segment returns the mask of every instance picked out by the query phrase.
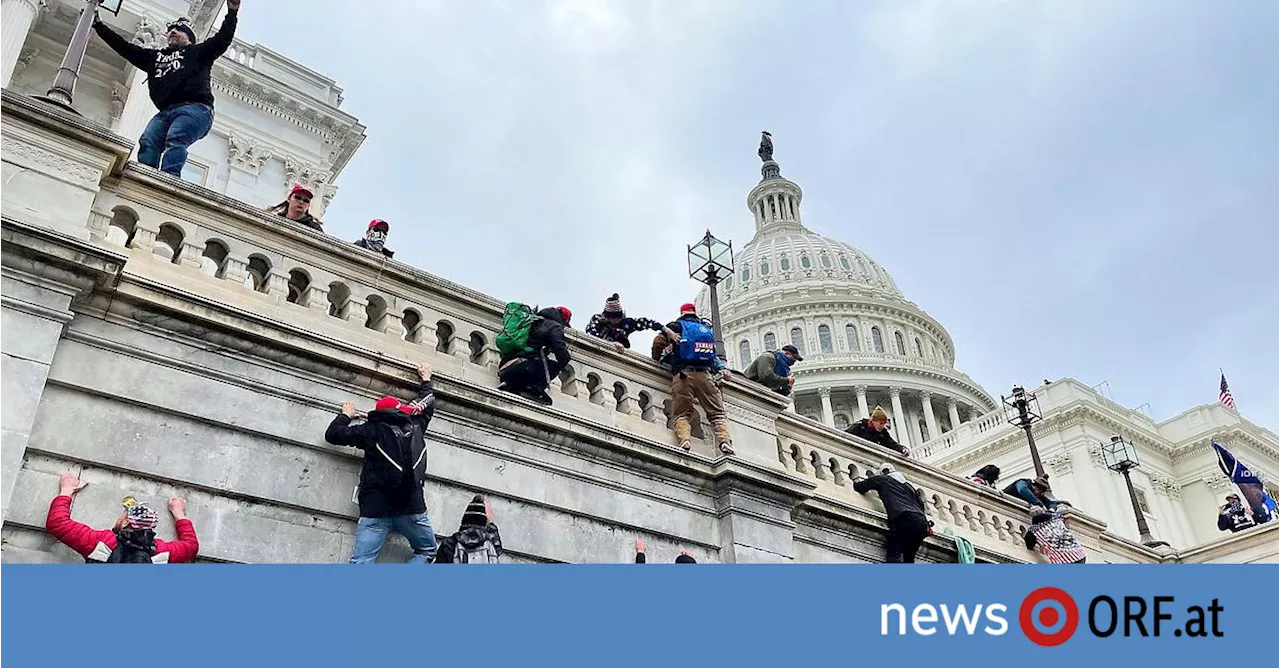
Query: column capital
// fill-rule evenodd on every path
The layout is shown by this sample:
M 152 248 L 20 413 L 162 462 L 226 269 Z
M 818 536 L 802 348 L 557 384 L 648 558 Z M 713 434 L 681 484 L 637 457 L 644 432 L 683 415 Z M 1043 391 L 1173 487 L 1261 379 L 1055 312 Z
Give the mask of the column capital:
M 858 395 L 865 396 L 868 390 L 868 385 L 856 385 L 854 388 L 856 394 Z
M 890 396 L 894 398 L 900 397 L 901 393 L 901 387 L 890 387 L 889 390 Z
M 919 393 L 923 402 L 931 402 L 931 392 L 928 390 L 920 390 Z
M 819 387 L 819 393 L 820 397 L 825 398 L 829 398 L 831 394 L 831 387 Z
M 957 400 L 951 397 L 946 398 L 946 406 L 950 409 L 957 407 Z

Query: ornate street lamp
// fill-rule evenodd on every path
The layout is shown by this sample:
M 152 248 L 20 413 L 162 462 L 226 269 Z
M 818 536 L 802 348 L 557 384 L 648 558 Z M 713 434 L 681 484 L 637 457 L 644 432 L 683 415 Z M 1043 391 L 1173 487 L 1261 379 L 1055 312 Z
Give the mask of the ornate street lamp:
M 73 106 L 74 91 L 90 38 L 90 33 L 95 15 L 100 9 L 118 15 L 124 0 L 87 0 L 86 5 L 74 29 L 71 40 L 57 73 L 53 85 L 45 95 L 36 98 L 78 115 L 80 114 Z
M 1034 468 L 1037 476 L 1047 478 L 1046 474 L 1037 449 L 1032 432 L 1032 425 L 1042 420 L 1041 416 L 1038 411 L 1038 401 L 1033 393 L 1027 393 L 1020 385 L 1012 388 L 1011 397 L 1001 397 L 1008 423 L 1024 430 L 1028 443 Z
M 1139 466 L 1136 449 L 1131 443 L 1118 436 L 1112 436 L 1110 442 L 1102 444 L 1105 465 L 1110 469 L 1119 473 L 1124 477 L 1140 535 L 1140 541 L 1149 547 L 1168 546 L 1165 542 L 1155 540 L 1151 533 L 1130 476 L 1130 471 Z
M 690 277 L 708 286 L 710 298 L 712 326 L 715 337 L 716 355 L 723 360 L 727 360 L 722 334 L 717 288 L 717 284 L 732 276 L 734 268 L 732 242 L 727 243 L 715 238 L 709 230 L 703 238 L 693 245 L 688 246 L 688 264 Z

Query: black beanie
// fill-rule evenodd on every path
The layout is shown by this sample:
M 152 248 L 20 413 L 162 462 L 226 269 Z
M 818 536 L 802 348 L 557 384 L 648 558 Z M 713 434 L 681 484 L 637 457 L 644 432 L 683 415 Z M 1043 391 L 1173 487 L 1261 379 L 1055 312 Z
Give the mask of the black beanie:
M 680 564 L 697 564 L 696 560 L 692 556 L 684 554 L 680 554 L 675 560 L 675 563 Z
M 488 518 L 484 499 L 482 495 L 476 494 L 468 505 L 462 517 L 461 528 L 474 527 L 482 528 L 488 526 Z

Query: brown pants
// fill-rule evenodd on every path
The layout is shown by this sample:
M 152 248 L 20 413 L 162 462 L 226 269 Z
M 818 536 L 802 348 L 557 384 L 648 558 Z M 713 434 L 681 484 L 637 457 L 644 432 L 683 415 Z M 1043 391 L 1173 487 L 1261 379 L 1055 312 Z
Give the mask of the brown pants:
M 722 396 L 710 373 L 706 371 L 686 370 L 675 375 L 672 380 L 672 410 L 675 417 L 674 428 L 678 439 L 682 442 L 691 438 L 691 429 L 690 418 L 695 417 L 694 404 L 695 398 L 713 426 L 716 443 L 721 444 L 731 442 L 729 422 L 725 413 Z

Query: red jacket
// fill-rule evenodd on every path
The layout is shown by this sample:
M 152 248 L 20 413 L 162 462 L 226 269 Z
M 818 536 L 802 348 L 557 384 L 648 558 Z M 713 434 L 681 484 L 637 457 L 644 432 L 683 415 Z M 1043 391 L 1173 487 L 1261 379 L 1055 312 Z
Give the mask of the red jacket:
M 114 530 L 97 530 L 71 519 L 71 496 L 58 495 L 51 503 L 46 522 L 46 530 L 61 542 L 72 548 L 88 561 L 105 562 L 117 544 Z M 155 540 L 156 551 L 152 558 L 153 563 L 190 563 L 197 554 L 199 546 L 193 524 L 188 518 L 175 521 L 177 541 Z

